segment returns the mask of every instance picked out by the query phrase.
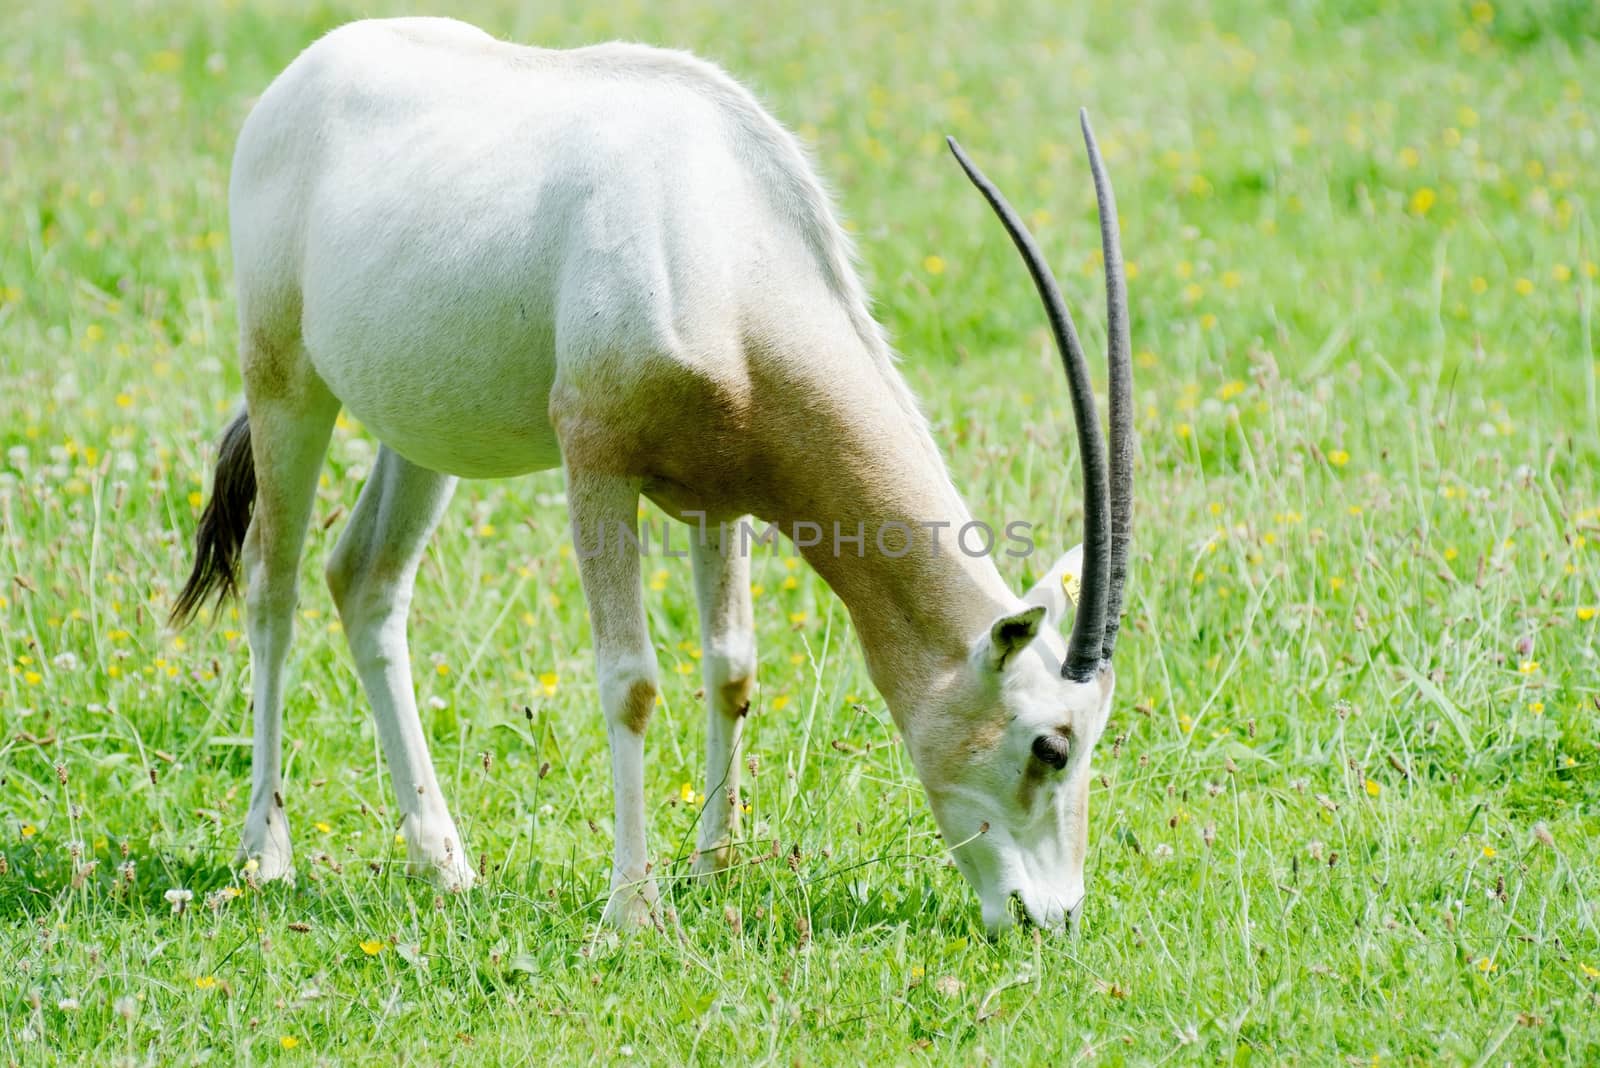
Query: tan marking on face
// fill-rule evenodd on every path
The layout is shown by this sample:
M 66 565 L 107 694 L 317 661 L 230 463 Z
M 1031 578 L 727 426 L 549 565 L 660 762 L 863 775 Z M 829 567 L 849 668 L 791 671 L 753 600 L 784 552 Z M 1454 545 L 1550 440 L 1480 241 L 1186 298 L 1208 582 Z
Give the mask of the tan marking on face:
M 1076 795 L 1073 803 L 1079 816 L 1070 831 L 1075 840 L 1076 854 L 1080 861 L 1088 855 L 1090 773 L 1086 767 L 1074 787 Z
M 925 780 L 942 784 L 958 781 L 973 763 L 991 753 L 1002 744 L 1006 731 L 1006 717 L 996 710 L 980 715 L 928 725 L 935 730 L 922 748 L 926 756 Z

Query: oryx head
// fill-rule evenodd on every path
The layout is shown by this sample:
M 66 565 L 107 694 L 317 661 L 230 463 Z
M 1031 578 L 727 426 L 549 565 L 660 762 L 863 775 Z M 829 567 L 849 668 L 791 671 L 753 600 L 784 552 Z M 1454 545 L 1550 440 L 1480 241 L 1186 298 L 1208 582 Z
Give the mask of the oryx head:
M 968 664 L 948 676 L 942 691 L 928 696 L 940 711 L 909 743 L 937 820 L 960 869 L 980 895 L 985 926 L 994 931 L 1016 920 L 1012 902 L 1033 922 L 1054 927 L 1075 919 L 1083 902 L 1091 755 L 1105 728 L 1115 689 L 1112 658 L 1118 632 L 1131 524 L 1133 440 L 1127 302 L 1114 197 L 1086 115 L 1080 116 L 1097 194 L 1106 275 L 1110 412 L 1109 469 L 1085 357 L 1054 278 L 1025 227 L 1002 196 L 951 138 L 949 145 L 967 174 L 991 205 L 1019 250 L 1039 291 L 1069 381 L 1083 470 L 1085 531 L 1082 545 L 1072 550 L 1009 612 L 975 637 Z M 1070 635 L 1064 642 L 1056 626 L 1075 608 Z

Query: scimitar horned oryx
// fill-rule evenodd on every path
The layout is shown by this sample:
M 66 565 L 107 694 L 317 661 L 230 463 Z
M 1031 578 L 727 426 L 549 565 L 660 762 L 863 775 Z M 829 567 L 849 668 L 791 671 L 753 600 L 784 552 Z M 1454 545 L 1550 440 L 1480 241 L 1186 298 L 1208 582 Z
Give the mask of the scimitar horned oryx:
M 831 538 L 799 548 L 849 610 L 872 680 L 885 699 L 959 869 L 975 888 L 989 929 L 1026 917 L 1053 926 L 1075 917 L 1083 898 L 1091 753 L 1107 722 L 1130 527 L 1132 443 L 1127 311 L 1113 194 L 1086 118 L 1082 124 L 1097 191 L 1108 299 L 1110 466 L 1084 356 L 1050 270 L 1018 217 L 952 140 L 951 148 L 1015 241 L 1041 295 L 1070 385 L 1083 470 L 1085 538 L 1022 597 L 1009 591 L 989 554 L 972 555 L 936 537 L 972 520 L 869 307 L 829 200 L 796 140 L 722 70 L 685 54 L 619 43 L 561 51 L 509 45 L 454 20 L 404 19 L 351 23 L 314 43 L 271 84 L 244 122 L 229 187 L 245 406 L 223 435 L 211 497 L 198 524 L 196 565 L 173 610 L 176 623 L 232 588 L 242 558 L 253 693 L 253 785 L 240 852 L 268 879 L 293 873 L 281 778 L 283 686 L 302 546 L 324 452 L 341 406 L 378 437 L 382 448 L 325 572 L 394 782 L 410 870 L 465 889 L 475 872 L 434 773 L 415 702 L 405 626 L 419 560 L 458 478 L 504 477 L 560 466 L 575 532 L 635 531 L 641 493 L 675 516 L 704 516 L 706 531 L 751 514 L 783 530 L 907 527 L 906 551 L 836 551 Z M 614 867 L 605 918 L 623 926 L 659 920 L 658 891 L 646 842 L 643 741 L 659 687 L 635 548 L 622 536 L 575 554 L 589 613 L 614 783 Z M 702 630 L 708 783 L 695 864 L 701 872 L 729 865 L 739 834 L 740 741 L 756 668 L 748 555 L 722 535 L 689 539 Z M 1056 629 L 1074 607 L 1061 580 L 1070 572 L 1081 582 L 1069 638 Z

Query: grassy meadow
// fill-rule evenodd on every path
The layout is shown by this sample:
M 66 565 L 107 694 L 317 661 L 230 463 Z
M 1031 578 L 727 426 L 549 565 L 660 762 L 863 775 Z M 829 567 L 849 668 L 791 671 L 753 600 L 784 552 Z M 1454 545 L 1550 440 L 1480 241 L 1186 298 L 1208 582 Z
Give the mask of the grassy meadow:
M 717 0 L 176 3 L 21 0 L 0 36 L 0 959 L 0 1063 L 1051 1063 L 1472 1064 L 1600 1061 L 1600 418 L 1595 343 L 1600 155 L 1600 16 L 1587 0 L 1207 0 L 749 4 Z M 726 66 L 807 140 L 860 246 L 862 270 L 958 481 L 979 518 L 1034 521 L 1040 555 L 1000 564 L 1019 589 L 1079 535 L 1078 476 L 1066 390 L 1023 268 L 941 141 L 953 132 L 1030 219 L 1096 352 L 1104 323 L 1093 199 L 1074 114 L 1089 107 L 1118 189 L 1129 266 L 1141 442 L 1136 533 L 1114 721 L 1097 753 L 1086 922 L 1078 936 L 983 935 L 975 897 L 950 864 L 883 702 L 872 692 L 841 605 L 802 564 L 768 551 L 754 562 L 761 681 L 750 724 L 746 863 L 716 882 L 686 879 L 703 776 L 698 628 L 687 561 L 647 560 L 647 598 L 666 691 L 647 740 L 651 846 L 679 929 L 624 939 L 599 927 L 611 853 L 609 762 L 559 473 L 462 486 L 423 566 L 410 628 L 419 697 L 440 775 L 484 881 L 463 897 L 405 878 L 375 733 L 320 572 L 376 450 L 356 424 L 336 429 L 308 542 L 286 717 L 286 794 L 299 882 L 262 887 L 231 865 L 249 788 L 248 656 L 237 606 L 175 636 L 162 623 L 186 571 L 218 433 L 240 394 L 225 199 L 232 140 L 255 95 L 313 38 L 350 18 L 448 12 L 525 43 L 566 46 L 620 37 L 691 49 Z

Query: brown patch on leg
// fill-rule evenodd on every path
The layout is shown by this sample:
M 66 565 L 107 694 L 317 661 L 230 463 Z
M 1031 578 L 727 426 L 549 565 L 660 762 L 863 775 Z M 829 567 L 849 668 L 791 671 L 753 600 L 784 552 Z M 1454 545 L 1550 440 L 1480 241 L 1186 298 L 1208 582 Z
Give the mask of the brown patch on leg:
M 622 715 L 622 722 L 625 727 L 636 734 L 643 733 L 653 712 L 657 690 L 653 682 L 641 679 L 631 684 L 625 697 Z
M 719 690 L 720 710 L 726 715 L 736 718 L 742 718 L 748 714 L 750 706 L 750 697 L 753 687 L 753 678 L 747 675 L 742 677 L 731 679 L 720 686 Z

